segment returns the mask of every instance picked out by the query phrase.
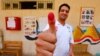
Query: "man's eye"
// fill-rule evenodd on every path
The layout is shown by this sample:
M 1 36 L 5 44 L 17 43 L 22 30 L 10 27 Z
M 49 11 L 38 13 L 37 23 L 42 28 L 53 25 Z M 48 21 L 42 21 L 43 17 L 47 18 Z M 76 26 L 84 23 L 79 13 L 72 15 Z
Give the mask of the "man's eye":
M 64 10 L 61 10 L 61 12 L 64 12 Z
M 69 11 L 67 10 L 61 10 L 61 12 L 64 12 L 69 13 Z
M 68 9 L 67 11 L 66 9 L 66 13 L 69 13 Z

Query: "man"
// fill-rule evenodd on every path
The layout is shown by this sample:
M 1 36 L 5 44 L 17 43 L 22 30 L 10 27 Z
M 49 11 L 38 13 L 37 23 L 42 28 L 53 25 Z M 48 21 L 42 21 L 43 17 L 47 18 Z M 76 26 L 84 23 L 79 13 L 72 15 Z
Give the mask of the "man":
M 68 16 L 70 10 L 70 6 L 67 4 L 64 4 L 60 5 L 58 13 L 58 20 L 54 23 L 52 24 L 49 20 L 48 23 L 47 27 L 46 27 L 44 32 L 43 32 L 38 35 L 38 40 L 37 38 L 36 45 L 37 47 L 36 48 L 37 54 L 35 55 L 40 56 L 74 56 L 72 50 L 72 44 L 74 43 L 73 38 L 72 31 L 72 27 L 64 22 L 66 21 L 66 20 Z

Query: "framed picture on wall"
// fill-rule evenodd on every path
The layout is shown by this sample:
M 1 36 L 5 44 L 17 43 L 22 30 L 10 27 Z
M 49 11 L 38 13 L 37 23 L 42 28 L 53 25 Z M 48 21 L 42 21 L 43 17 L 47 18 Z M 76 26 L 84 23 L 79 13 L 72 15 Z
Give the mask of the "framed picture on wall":
M 91 26 L 93 24 L 94 14 L 94 8 L 92 7 L 82 7 L 81 10 L 80 22 L 80 26 Z
M 24 35 L 26 39 L 31 40 L 35 40 L 36 38 L 37 33 L 36 30 L 36 17 L 32 16 L 25 16 L 27 17 L 23 17 L 24 25 Z

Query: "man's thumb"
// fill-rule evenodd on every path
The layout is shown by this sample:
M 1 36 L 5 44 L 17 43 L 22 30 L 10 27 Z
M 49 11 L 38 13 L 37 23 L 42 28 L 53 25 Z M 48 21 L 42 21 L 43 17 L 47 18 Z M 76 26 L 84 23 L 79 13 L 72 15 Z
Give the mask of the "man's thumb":
M 48 15 L 48 20 L 49 28 L 51 32 L 55 33 L 56 29 L 55 24 L 55 17 L 53 12 L 50 12 Z

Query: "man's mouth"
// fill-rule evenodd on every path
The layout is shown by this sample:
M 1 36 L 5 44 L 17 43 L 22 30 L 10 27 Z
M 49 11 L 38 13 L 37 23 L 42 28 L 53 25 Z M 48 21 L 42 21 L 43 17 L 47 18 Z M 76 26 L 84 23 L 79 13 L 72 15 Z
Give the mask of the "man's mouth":
M 66 16 L 61 16 L 62 19 L 66 19 Z

